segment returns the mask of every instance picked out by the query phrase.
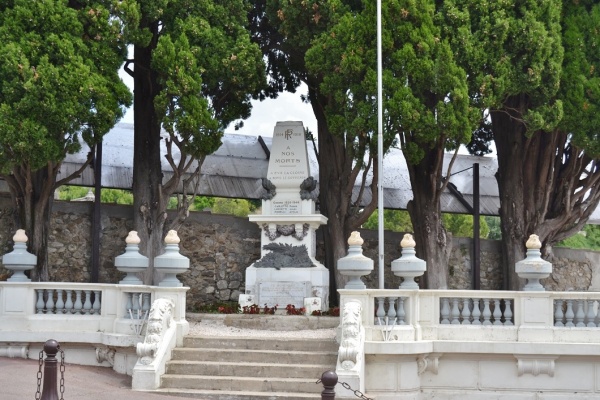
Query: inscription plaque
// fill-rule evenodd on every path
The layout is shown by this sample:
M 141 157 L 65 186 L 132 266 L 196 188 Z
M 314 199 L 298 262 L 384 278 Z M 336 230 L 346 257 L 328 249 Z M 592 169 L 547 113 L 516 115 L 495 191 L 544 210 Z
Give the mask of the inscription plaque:
M 287 201 L 272 201 L 272 214 L 289 214 L 291 215 L 296 214 L 301 214 L 301 205 L 300 201 L 294 200 Z
M 262 307 L 266 304 L 270 307 L 277 305 L 279 309 L 284 309 L 289 304 L 293 304 L 296 308 L 300 308 L 304 306 L 304 298 L 311 296 L 311 282 L 294 282 L 284 281 L 280 282 L 274 281 L 268 282 L 258 282 L 258 304 Z

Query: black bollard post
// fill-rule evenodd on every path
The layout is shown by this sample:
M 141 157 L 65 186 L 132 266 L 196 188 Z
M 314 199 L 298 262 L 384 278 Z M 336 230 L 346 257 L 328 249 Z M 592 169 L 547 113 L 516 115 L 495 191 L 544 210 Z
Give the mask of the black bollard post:
M 333 371 L 327 371 L 322 374 L 321 380 L 324 388 L 321 394 L 321 400 L 335 400 L 335 385 L 337 384 L 338 378 L 337 374 Z
M 44 362 L 43 387 L 41 398 L 41 400 L 58 400 L 57 379 L 57 366 L 58 362 L 56 355 L 60 349 L 60 345 L 56 340 L 50 339 L 45 342 L 43 349 L 47 356 Z

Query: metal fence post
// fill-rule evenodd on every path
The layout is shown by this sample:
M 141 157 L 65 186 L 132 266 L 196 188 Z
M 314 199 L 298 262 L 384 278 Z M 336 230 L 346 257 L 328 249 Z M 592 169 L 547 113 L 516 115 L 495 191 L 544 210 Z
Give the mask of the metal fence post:
M 324 389 L 321 393 L 321 400 L 335 400 L 335 386 L 338 382 L 338 378 L 337 374 L 333 371 L 327 371 L 322 374 L 321 381 L 323 384 Z
M 44 361 L 43 390 L 41 396 L 41 400 L 58 400 L 57 377 L 57 369 L 58 361 L 56 357 L 60 347 L 58 341 L 51 339 L 45 342 L 43 349 L 47 356 Z

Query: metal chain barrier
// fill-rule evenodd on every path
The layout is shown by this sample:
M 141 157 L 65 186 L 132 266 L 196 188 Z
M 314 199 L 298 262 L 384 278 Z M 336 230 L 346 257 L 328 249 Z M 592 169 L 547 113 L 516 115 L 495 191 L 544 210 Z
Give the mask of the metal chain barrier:
M 42 374 L 43 362 L 43 355 L 44 353 L 42 349 L 39 354 L 39 369 L 37 373 L 37 390 L 35 396 L 35 400 L 40 400 L 41 396 L 41 388 L 42 380 L 43 372 Z
M 363 393 L 358 390 L 354 390 L 350 385 L 345 382 L 340 382 L 343 387 L 348 390 L 352 391 L 355 396 L 363 400 L 373 400 L 372 398 L 366 397 Z
M 60 396 L 60 400 L 64 400 L 64 397 L 63 399 L 65 389 L 64 384 L 65 361 L 65 355 L 63 350 L 62 350 L 59 345 L 59 350 L 61 354 L 60 373 L 60 381 L 59 386 Z
M 364 400 L 373 400 L 373 399 L 366 396 L 361 392 L 358 390 L 353 389 L 348 383 L 344 382 L 339 382 L 344 388 L 352 392 L 356 397 L 361 399 Z M 316 384 L 321 384 L 323 380 L 319 379 L 316 382 Z

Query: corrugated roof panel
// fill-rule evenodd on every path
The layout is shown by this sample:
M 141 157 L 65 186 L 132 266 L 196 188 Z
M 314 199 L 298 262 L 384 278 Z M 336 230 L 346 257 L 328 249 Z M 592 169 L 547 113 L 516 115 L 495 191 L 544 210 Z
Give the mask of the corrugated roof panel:
M 203 166 L 199 194 L 213 196 L 259 199 L 263 191 L 260 179 L 267 176 L 268 159 L 257 137 L 235 134 L 225 134 L 219 149 L 214 154 L 207 156 Z M 476 162 L 480 164 L 480 212 L 485 215 L 498 215 L 499 203 L 497 183 L 494 175 L 497 169 L 496 158 L 458 155 L 449 181 L 461 192 L 468 203 L 472 204 L 473 182 L 472 164 Z M 102 184 L 106 187 L 132 189 L 133 138 L 133 124 L 119 124 L 104 137 L 103 149 Z M 383 179 L 384 193 L 384 204 L 385 208 L 405 209 L 408 202 L 412 197 L 411 186 L 404 157 L 400 149 L 391 149 L 385 156 L 383 161 L 384 167 Z M 76 170 L 86 160 L 89 149 L 84 145 L 79 153 L 67 156 L 59 175 L 59 179 Z M 466 213 L 464 206 L 450 193 L 446 191 L 441 198 L 441 207 L 444 212 Z M 81 176 L 71 183 L 78 185 L 94 186 L 93 170 L 88 167 Z M 312 142 L 308 142 L 309 165 L 311 174 L 318 179 L 318 165 Z M 600 208 L 597 208 L 588 222 L 600 224 Z M 163 168 L 166 180 L 171 174 L 167 162 L 163 159 Z M 364 191 L 364 201 L 368 202 L 372 196 L 368 187 Z M 272 142 L 272 137 L 263 137 L 264 143 L 270 150 Z M 453 155 L 446 154 L 444 169 Z M 371 182 L 371 173 L 367 178 L 367 184 Z M 357 195 L 359 188 L 355 188 L 353 196 Z M 167 152 L 163 141 L 163 153 Z

